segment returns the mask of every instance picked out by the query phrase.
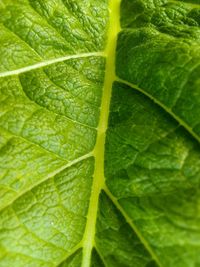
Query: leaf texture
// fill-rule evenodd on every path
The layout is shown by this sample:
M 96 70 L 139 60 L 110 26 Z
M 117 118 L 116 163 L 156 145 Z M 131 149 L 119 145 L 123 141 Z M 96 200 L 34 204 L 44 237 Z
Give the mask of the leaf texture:
M 200 68 L 200 0 L 182 1 L 158 0 L 82 0 L 0 0 L 0 266 L 5 267 L 140 267 L 196 267 L 200 265 L 200 197 L 199 193 L 200 175 Z

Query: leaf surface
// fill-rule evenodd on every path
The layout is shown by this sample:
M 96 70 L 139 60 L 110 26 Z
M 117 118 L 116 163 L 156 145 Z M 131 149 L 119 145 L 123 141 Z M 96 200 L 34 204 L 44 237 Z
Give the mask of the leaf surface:
M 200 197 L 199 193 L 200 171 L 200 75 L 200 4 L 198 0 L 185 1 L 109 0 L 69 0 L 0 0 L 0 6 L 0 266 L 33 267 L 126 267 L 195 267 L 200 265 Z

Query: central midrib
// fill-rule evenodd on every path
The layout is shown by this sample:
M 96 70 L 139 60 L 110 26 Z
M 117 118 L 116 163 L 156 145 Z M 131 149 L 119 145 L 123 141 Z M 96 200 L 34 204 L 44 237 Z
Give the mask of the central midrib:
M 86 226 L 83 238 L 83 252 L 82 267 L 88 267 L 90 266 L 92 250 L 95 244 L 95 231 L 98 209 L 98 205 L 100 193 L 104 186 L 104 153 L 105 147 L 106 131 L 108 126 L 108 122 L 110 103 L 112 90 L 112 86 L 116 76 L 115 73 L 115 55 L 117 40 L 117 36 L 120 31 L 120 0 L 110 0 L 109 6 L 110 14 L 107 45 L 105 50 L 106 58 L 106 64 L 104 85 L 102 99 L 101 110 L 99 124 L 97 131 L 97 139 L 96 144 L 94 149 L 95 165 L 92 188 Z

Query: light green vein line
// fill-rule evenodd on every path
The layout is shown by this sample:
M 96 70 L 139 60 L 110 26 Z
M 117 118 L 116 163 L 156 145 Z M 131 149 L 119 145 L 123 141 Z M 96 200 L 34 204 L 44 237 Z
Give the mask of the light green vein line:
M 105 185 L 103 189 L 104 190 L 106 194 L 110 199 L 118 210 L 122 214 L 126 221 L 136 234 L 140 240 L 141 242 L 152 257 L 159 267 L 163 267 L 159 259 L 148 243 L 144 238 L 137 228 L 133 221 L 127 214 L 121 206 L 118 201 L 117 198 L 115 198 L 109 190 L 106 185 Z
M 200 8 L 200 3 L 194 3 L 187 1 L 182 1 L 174 0 L 170 0 L 169 3 L 174 3 L 180 6 L 180 5 L 185 6 L 192 8 Z
M 18 75 L 18 74 L 30 71 L 36 69 L 51 65 L 55 63 L 57 63 L 72 59 L 82 58 L 95 56 L 99 56 L 104 57 L 105 55 L 105 53 L 103 52 L 93 52 L 89 53 L 84 53 L 72 55 L 68 55 L 61 57 L 44 61 L 28 66 L 19 69 L 3 72 L 0 73 L 0 77 L 4 77 L 12 75 Z
M 108 39 L 106 48 L 105 53 L 107 55 L 104 86 L 102 99 L 101 110 L 99 125 L 97 131 L 97 139 L 96 144 L 94 149 L 95 163 L 95 169 L 93 178 L 93 182 L 90 201 L 88 213 L 87 218 L 87 222 L 83 238 L 83 256 L 82 267 L 90 267 L 90 262 L 92 249 L 95 244 L 95 231 L 98 208 L 99 196 L 101 191 L 104 184 L 104 162 L 105 144 L 106 132 L 108 125 L 108 121 L 112 89 L 112 85 L 115 79 L 115 54 L 116 48 L 117 36 L 120 30 L 120 0 L 110 0 L 109 6 L 110 12 L 110 19 L 108 33 Z
M 132 88 L 146 96 L 154 102 L 164 110 L 172 117 L 182 126 L 200 143 L 200 137 L 194 132 L 192 128 L 179 117 L 174 113 L 173 113 L 171 109 L 167 107 L 158 100 L 156 99 L 151 95 L 142 89 L 140 88 L 136 85 L 132 83 L 126 81 L 118 77 L 116 77 L 116 81 L 120 83 L 124 84 Z
M 7 203 L 5 206 L 1 207 L 0 212 L 7 207 L 11 205 L 12 205 L 13 202 L 26 193 L 30 191 L 37 186 L 41 184 L 49 179 L 50 179 L 65 169 L 70 167 L 81 161 L 82 161 L 88 158 L 93 156 L 93 154 L 94 153 L 90 152 L 89 153 L 76 159 L 61 166 L 61 167 L 50 173 L 46 176 L 44 177 L 36 183 L 25 190 L 24 190 L 13 199 L 12 200 L 12 201 Z
M 82 239 L 78 244 L 71 249 L 60 261 L 60 262 L 55 265 L 55 267 L 58 267 L 63 263 L 71 256 L 77 252 L 81 247 L 82 243 Z

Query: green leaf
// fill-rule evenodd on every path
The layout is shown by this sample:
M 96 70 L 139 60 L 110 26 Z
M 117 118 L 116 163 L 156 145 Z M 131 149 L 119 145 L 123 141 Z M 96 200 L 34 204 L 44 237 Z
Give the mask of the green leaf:
M 163 0 L 152 1 L 144 0 L 0 0 L 0 267 L 141 267 L 200 267 L 200 77 L 200 0 L 181 1 Z

